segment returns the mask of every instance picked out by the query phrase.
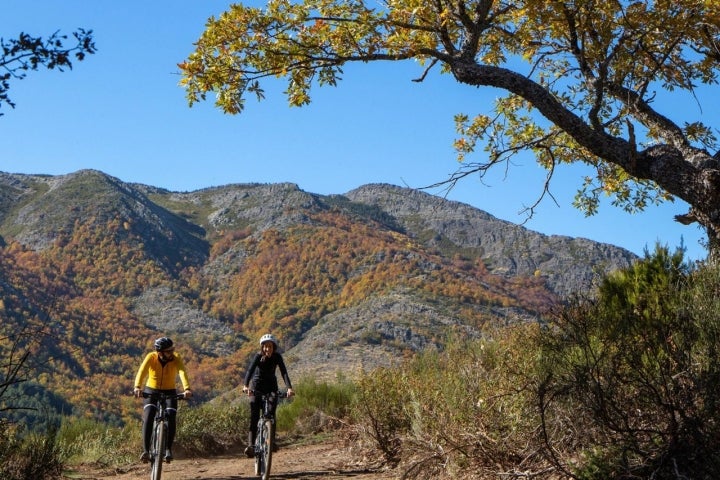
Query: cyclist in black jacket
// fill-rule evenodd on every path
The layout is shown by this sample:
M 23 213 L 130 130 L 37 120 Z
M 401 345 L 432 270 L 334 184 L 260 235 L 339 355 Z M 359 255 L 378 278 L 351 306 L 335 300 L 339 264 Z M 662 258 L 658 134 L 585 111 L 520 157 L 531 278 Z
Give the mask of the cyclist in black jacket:
M 278 351 L 278 340 L 271 334 L 266 334 L 261 337 L 260 342 L 261 351 L 253 357 L 244 379 L 243 392 L 247 392 L 250 397 L 250 408 L 251 412 L 248 436 L 248 446 L 245 450 L 245 454 L 249 457 L 254 457 L 254 447 L 261 405 L 261 395 L 278 392 L 278 383 L 275 370 L 279 369 L 287 390 L 287 396 L 290 397 L 294 394 L 289 376 L 282 356 Z M 276 407 L 276 403 L 272 404 L 273 412 Z

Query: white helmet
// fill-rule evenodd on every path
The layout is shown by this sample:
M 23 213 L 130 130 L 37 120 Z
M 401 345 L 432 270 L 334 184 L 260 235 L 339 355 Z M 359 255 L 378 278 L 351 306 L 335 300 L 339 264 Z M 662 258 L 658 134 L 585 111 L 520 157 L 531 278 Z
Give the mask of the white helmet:
M 265 342 L 269 341 L 273 343 L 274 344 L 276 349 L 278 348 L 278 342 L 276 338 L 271 334 L 267 333 L 269 334 L 264 334 L 260 339 L 260 346 L 262 346 Z

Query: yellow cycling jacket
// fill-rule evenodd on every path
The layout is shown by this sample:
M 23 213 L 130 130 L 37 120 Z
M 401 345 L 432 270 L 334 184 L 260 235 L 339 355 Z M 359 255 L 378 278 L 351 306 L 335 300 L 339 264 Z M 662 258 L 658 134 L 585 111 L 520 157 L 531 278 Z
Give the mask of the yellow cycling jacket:
M 161 390 L 168 390 L 176 388 L 176 377 L 179 375 L 184 390 L 189 390 L 190 387 L 185 368 L 184 362 L 179 354 L 175 353 L 173 359 L 163 365 L 159 360 L 157 352 L 152 352 L 147 354 L 138 371 L 135 380 L 135 388 L 142 388 L 144 379 L 147 378 L 145 385 L 150 388 Z

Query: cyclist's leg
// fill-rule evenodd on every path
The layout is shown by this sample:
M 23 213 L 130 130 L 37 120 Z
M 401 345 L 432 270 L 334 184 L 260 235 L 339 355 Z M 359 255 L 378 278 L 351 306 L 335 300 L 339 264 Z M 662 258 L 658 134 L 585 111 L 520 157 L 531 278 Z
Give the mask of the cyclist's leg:
M 261 394 L 256 393 L 250 396 L 250 411 L 249 434 L 249 442 L 252 446 L 254 444 L 257 433 L 257 425 L 259 418 L 260 414 L 260 410 L 262 407 Z
M 275 418 L 276 408 L 277 410 L 278 399 L 277 395 L 274 394 L 269 397 L 268 401 L 269 405 L 269 410 L 273 419 Z M 279 448 L 276 442 L 276 430 L 274 427 L 272 430 L 272 440 L 273 452 L 277 452 Z
M 257 431 L 257 424 L 260 416 L 261 400 L 261 395 L 257 395 L 256 391 L 255 394 L 250 395 L 250 419 L 248 431 L 248 446 L 245 451 L 246 455 L 251 456 L 254 452 L 254 448 Z
M 276 394 L 272 393 L 274 394 L 269 395 L 268 400 L 268 405 L 271 416 L 274 418 L 277 407 L 278 402 L 278 398 Z
M 143 451 L 142 459 L 146 460 L 147 456 L 145 455 L 149 452 L 153 427 L 155 414 L 157 409 L 153 402 L 153 399 L 149 397 L 144 399 L 143 413 L 142 418 Z
M 173 398 L 166 401 L 166 405 L 168 418 L 168 433 L 165 457 L 166 460 L 172 460 L 173 457 L 171 448 L 173 444 L 176 431 L 176 423 L 178 400 Z

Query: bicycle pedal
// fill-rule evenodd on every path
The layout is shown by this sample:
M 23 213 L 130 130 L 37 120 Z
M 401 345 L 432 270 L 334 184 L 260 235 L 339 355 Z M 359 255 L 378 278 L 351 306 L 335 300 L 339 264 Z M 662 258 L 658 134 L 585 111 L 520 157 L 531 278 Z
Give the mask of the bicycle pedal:
M 249 458 L 253 458 L 255 455 L 255 451 L 254 447 L 250 446 L 248 446 L 244 451 L 245 455 Z

